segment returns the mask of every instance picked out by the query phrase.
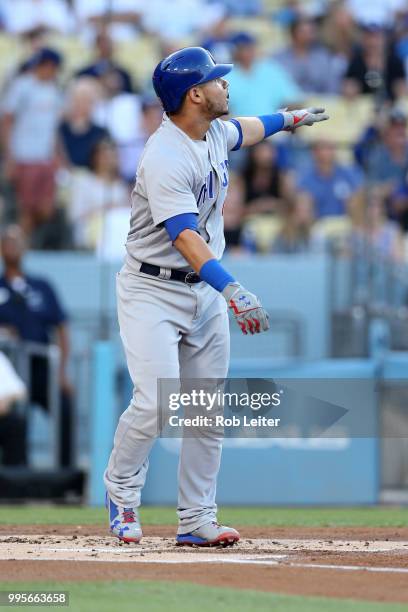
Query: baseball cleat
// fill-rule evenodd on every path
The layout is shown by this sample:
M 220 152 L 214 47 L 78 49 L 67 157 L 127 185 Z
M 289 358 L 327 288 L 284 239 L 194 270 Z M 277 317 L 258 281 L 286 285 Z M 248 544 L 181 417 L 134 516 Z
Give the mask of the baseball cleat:
M 110 532 L 120 540 L 127 543 L 139 543 L 143 535 L 138 514 L 137 508 L 126 507 L 118 506 L 110 499 L 108 494 L 106 494 L 106 506 L 109 511 Z
M 190 533 L 184 534 L 178 534 L 176 538 L 176 542 L 178 546 L 199 546 L 203 547 L 216 546 L 221 546 L 225 547 L 234 545 L 240 539 L 240 535 L 235 529 L 220 525 L 216 522 L 210 522 L 198 528 Z

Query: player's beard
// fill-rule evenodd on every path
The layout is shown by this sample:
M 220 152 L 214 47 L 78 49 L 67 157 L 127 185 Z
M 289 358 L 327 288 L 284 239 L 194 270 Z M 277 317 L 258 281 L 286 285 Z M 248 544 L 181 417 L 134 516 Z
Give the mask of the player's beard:
M 228 100 L 222 101 L 223 102 L 216 101 L 216 102 L 206 99 L 206 105 L 205 110 L 207 119 L 211 121 L 218 118 L 228 114 L 229 111 L 228 106 Z

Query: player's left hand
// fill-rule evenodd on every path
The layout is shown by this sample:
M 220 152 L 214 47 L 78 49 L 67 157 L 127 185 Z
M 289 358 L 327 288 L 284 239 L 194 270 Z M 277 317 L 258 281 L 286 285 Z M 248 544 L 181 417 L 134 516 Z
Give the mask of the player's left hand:
M 222 293 L 237 322 L 240 327 L 243 334 L 247 335 L 249 331 L 251 335 L 269 330 L 269 318 L 268 314 L 261 304 L 258 298 L 236 282 L 230 282 L 224 289 Z
M 287 111 L 288 110 L 283 111 L 284 121 L 284 130 L 293 130 L 305 125 L 310 126 L 318 122 L 324 121 L 329 119 L 329 115 L 325 113 L 325 108 L 313 107 L 312 108 L 306 109 Z

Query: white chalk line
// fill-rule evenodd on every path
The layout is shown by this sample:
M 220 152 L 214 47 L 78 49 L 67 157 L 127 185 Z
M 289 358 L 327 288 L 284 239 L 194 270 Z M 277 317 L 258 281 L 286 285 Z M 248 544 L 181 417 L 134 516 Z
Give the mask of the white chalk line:
M 199 558 L 194 559 L 183 557 L 179 559 L 143 559 L 138 555 L 134 555 L 132 561 L 137 563 L 172 564 L 201 564 L 210 563 L 231 564 L 254 565 L 277 566 L 284 568 L 319 569 L 328 570 L 357 571 L 361 571 L 375 573 L 408 573 L 408 568 L 362 566 L 327 564 L 303 563 L 290 562 L 282 564 L 282 560 L 288 555 L 278 555 L 274 556 L 269 559 L 242 559 L 225 557 Z M 66 557 L 60 558 L 42 556 L 38 557 L 34 557 L 22 559 L 8 559 L 19 561 L 27 560 L 44 561 L 68 561 L 77 562 L 81 561 L 90 562 L 113 563 L 130 563 L 129 559 L 122 558 L 110 559 L 106 559 L 94 557 L 92 559 L 86 558 L 81 559 Z
M 348 571 L 356 571 L 361 570 L 370 572 L 387 573 L 408 573 L 408 568 L 379 567 L 365 566 L 339 565 L 315 564 L 288 563 L 290 566 L 295 567 L 305 568 L 330 569 L 338 569 Z
M 131 562 L 138 563 L 173 564 L 193 564 L 212 563 L 247 564 L 264 563 L 272 565 L 278 565 L 283 559 L 287 558 L 287 555 L 275 555 L 266 561 L 260 561 L 250 558 L 230 558 L 219 556 L 214 556 L 203 558 L 193 559 L 182 556 L 183 557 L 169 559 L 145 558 L 133 553 L 132 559 L 126 558 L 120 558 L 110 559 L 93 556 L 88 554 L 88 558 L 83 558 L 79 559 L 68 556 L 64 557 L 47 556 L 35 557 L 37 556 L 8 558 L 8 560 L 22 561 L 29 560 L 39 561 L 70 562 L 93 561 L 98 562 L 127 563 Z M 93 557 L 91 560 L 89 556 Z
M 149 549 L 143 548 L 141 552 L 138 551 L 136 547 L 116 547 L 112 548 L 104 547 L 92 547 L 90 548 L 86 547 L 70 548 L 43 547 L 42 545 L 41 550 L 45 550 L 51 552 L 68 552 L 83 553 L 81 552 L 90 553 L 98 552 L 103 553 L 111 553 L 119 555 L 125 554 L 132 555 L 136 554 L 141 557 L 141 553 L 166 554 L 164 553 L 174 552 L 174 549 L 162 549 L 159 551 L 153 548 Z

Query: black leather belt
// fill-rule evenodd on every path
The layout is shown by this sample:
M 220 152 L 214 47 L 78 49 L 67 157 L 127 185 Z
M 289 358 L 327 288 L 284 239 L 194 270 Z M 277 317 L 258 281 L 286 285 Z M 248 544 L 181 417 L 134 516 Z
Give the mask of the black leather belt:
M 170 280 L 174 280 L 182 282 L 189 284 L 193 284 L 197 283 L 202 282 L 198 274 L 194 272 L 187 272 L 171 269 Z M 151 275 L 156 277 L 160 276 L 160 267 L 146 263 L 142 263 L 140 267 L 140 272 Z

